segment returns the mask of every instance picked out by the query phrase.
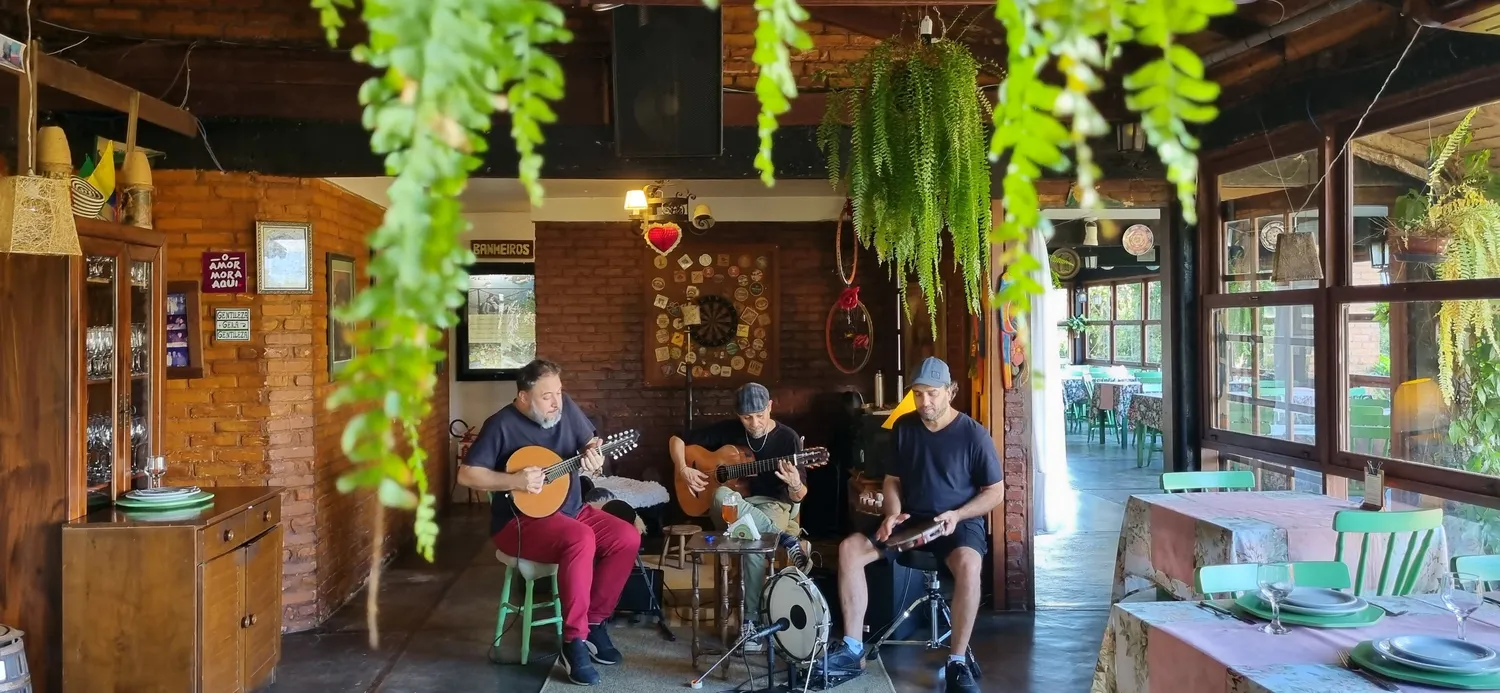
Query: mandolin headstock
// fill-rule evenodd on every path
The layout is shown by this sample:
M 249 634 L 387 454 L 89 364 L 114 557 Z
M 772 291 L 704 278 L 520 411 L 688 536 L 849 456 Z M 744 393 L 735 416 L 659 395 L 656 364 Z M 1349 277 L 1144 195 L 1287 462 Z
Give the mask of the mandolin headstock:
M 636 448 L 639 444 L 640 432 L 634 428 L 612 434 L 605 439 L 600 447 L 601 453 L 613 460 L 617 460 Z

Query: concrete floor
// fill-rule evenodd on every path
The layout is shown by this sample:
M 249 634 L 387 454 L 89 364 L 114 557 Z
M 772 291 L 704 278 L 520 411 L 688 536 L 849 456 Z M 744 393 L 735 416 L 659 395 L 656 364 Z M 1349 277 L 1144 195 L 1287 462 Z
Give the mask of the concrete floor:
M 1125 502 L 1132 493 L 1158 491 L 1162 464 L 1161 452 L 1154 454 L 1148 467 L 1137 467 L 1135 445 L 1122 448 L 1111 434 L 1108 445 L 1088 440 L 1084 434 L 1067 435 L 1066 458 L 1046 469 L 1045 510 L 1050 531 L 1035 536 L 1036 594 L 1037 609 L 1107 609 L 1110 601 L 1113 572 Z
M 444 521 L 434 565 L 403 554 L 382 577 L 380 600 L 381 648 L 372 652 L 366 640 L 364 594 L 359 595 L 316 630 L 283 636 L 282 660 L 269 693 L 335 692 L 436 693 L 502 692 L 533 693 L 540 690 L 556 655 L 552 636 L 537 631 L 531 664 L 491 664 L 488 658 L 501 575 L 485 533 L 487 517 L 464 506 L 458 506 Z M 1088 690 L 1107 613 L 1103 606 L 1011 614 L 981 614 L 974 638 L 974 649 L 986 672 L 980 687 L 989 692 L 1083 693 Z M 946 657 L 944 652 L 929 652 L 913 647 L 887 647 L 883 655 L 898 693 L 942 691 L 934 676 Z M 502 662 L 517 662 L 520 652 L 514 631 L 502 645 L 499 657 Z M 686 625 L 677 634 L 686 636 Z

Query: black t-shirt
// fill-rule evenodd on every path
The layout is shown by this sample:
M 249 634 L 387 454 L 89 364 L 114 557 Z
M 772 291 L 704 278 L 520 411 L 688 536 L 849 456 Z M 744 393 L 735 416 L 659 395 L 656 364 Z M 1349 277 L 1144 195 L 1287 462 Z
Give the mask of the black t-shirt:
M 518 410 L 512 402 L 486 420 L 465 458 L 465 464 L 503 472 L 512 453 L 524 447 L 535 445 L 551 450 L 564 459 L 577 455 L 596 434 L 592 423 L 568 396 L 564 395 L 559 423 L 547 430 Z M 491 534 L 497 533 L 515 516 L 515 508 L 507 495 L 496 494 L 491 504 Z M 559 512 L 575 518 L 583 507 L 579 487 L 578 470 L 573 470 L 570 489 Z
M 742 424 L 736 419 L 729 419 L 711 425 L 695 429 L 683 437 L 684 444 L 697 445 L 712 451 L 726 445 L 737 445 L 750 451 L 755 460 L 762 460 L 790 456 L 800 451 L 800 436 L 788 426 L 779 422 L 764 438 L 750 438 Z M 748 496 L 766 496 L 791 503 L 786 485 L 772 470 L 747 478 Z M 806 481 L 806 468 L 799 468 L 799 476 L 804 485 Z
M 951 423 L 937 432 L 929 431 L 917 415 L 904 416 L 895 423 L 896 454 L 890 474 L 900 479 L 902 511 L 916 517 L 928 518 L 959 508 L 977 495 L 983 487 L 999 483 L 1002 479 L 1000 465 L 991 436 L 979 423 L 960 412 Z

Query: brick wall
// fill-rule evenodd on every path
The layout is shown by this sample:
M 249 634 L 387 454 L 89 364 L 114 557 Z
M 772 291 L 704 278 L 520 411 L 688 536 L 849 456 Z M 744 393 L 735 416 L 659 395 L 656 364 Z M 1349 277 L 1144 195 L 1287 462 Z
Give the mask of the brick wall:
M 255 220 L 312 221 L 315 283 L 313 295 L 202 294 L 200 319 L 204 337 L 204 378 L 168 381 L 165 403 L 164 449 L 169 459 L 169 481 L 205 485 L 269 485 L 285 487 L 283 511 L 285 553 L 283 594 L 286 628 L 294 631 L 316 625 L 358 588 L 368 567 L 370 500 L 368 494 L 342 495 L 334 487 L 335 479 L 350 464 L 340 451 L 339 438 L 349 413 L 327 411 L 321 404 L 333 388 L 328 379 L 326 272 L 329 251 L 356 258 L 358 278 L 363 282 L 367 257 L 362 238 L 379 223 L 381 209 L 321 180 L 185 171 L 154 172 L 157 195 L 154 226 L 168 235 L 168 277 L 172 280 L 199 280 L 203 251 L 244 251 L 251 254 L 250 290 L 254 291 Z M 446 488 L 447 377 L 440 372 L 433 413 L 423 425 L 423 448 L 437 453 L 429 468 L 435 488 Z M 252 312 L 252 341 L 217 345 L 211 338 L 214 307 L 248 307 Z M 400 538 L 408 532 L 410 515 L 389 526 L 389 535 Z
M 812 38 L 813 47 L 804 51 L 793 51 L 791 58 L 793 71 L 799 87 L 847 86 L 850 82 L 847 75 L 847 65 L 862 57 L 881 40 L 823 22 L 809 21 L 800 25 Z M 746 5 L 722 7 L 723 27 L 723 86 L 739 89 L 754 89 L 759 68 L 751 60 L 755 44 L 754 35 L 757 19 L 756 8 Z
M 682 388 L 643 389 L 643 269 L 650 259 L 640 236 L 624 223 L 538 223 L 536 233 L 539 356 L 557 361 L 564 369 L 564 387 L 586 412 L 597 417 L 606 432 L 633 427 L 642 430 L 642 446 L 620 461 L 620 474 L 670 482 L 670 463 L 666 454 L 667 438 L 681 429 L 685 402 Z M 862 254 L 857 281 L 863 300 L 876 318 L 877 352 L 867 368 L 851 377 L 835 370 L 825 353 L 824 330 L 828 312 L 843 287 L 834 268 L 834 224 L 830 223 L 718 223 L 709 234 L 715 242 L 775 243 L 780 247 L 781 383 L 770 386 L 777 417 L 806 437 L 808 446 L 827 445 L 837 392 L 856 388 L 870 398 L 875 369 L 891 372 L 894 356 L 891 328 L 894 292 L 870 252 Z M 696 426 L 732 415 L 732 390 L 695 388 Z M 580 277 L 591 278 L 587 291 L 579 288 Z M 677 250 L 691 251 L 692 238 L 688 238 Z
M 1004 395 L 1005 449 L 1001 452 L 1005 493 L 1004 507 L 1005 527 L 1004 536 L 1005 570 L 1004 591 L 1006 608 L 1012 610 L 1030 610 L 1032 606 L 1032 534 L 1029 516 L 1032 470 L 1029 400 L 1031 372 L 1029 368 Z

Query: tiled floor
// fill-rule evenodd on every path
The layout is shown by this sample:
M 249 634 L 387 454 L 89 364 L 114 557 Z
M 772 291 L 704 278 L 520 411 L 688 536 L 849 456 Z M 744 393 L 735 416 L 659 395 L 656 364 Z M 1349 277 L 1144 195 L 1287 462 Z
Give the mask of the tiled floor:
M 1077 434 L 1067 436 L 1066 461 L 1046 470 L 1045 510 L 1051 532 L 1038 534 L 1035 539 L 1036 602 L 1039 609 L 1106 609 L 1109 604 L 1113 571 L 1125 501 L 1133 493 L 1158 490 L 1162 464 L 1160 452 L 1153 456 L 1150 466 L 1138 468 L 1134 444 L 1122 448 L 1112 435 L 1106 445 Z
M 444 522 L 435 565 L 404 555 L 383 575 L 379 605 L 381 644 L 379 651 L 368 648 L 362 593 L 315 631 L 284 636 L 282 661 L 270 693 L 334 692 L 433 693 L 536 693 L 553 665 L 554 639 L 539 629 L 533 642 L 533 661 L 527 666 L 518 665 L 519 649 L 517 633 L 508 633 L 498 656 L 504 664 L 492 664 L 487 657 L 492 636 L 500 575 L 484 532 L 488 519 L 459 505 Z M 1103 608 L 1040 611 L 1034 614 L 982 614 L 973 641 L 986 675 L 979 683 L 985 692 L 1082 693 L 1088 689 L 1106 614 Z M 929 652 L 913 647 L 888 647 L 883 655 L 899 693 L 916 693 L 942 690 L 935 676 L 944 659 L 944 652 Z

